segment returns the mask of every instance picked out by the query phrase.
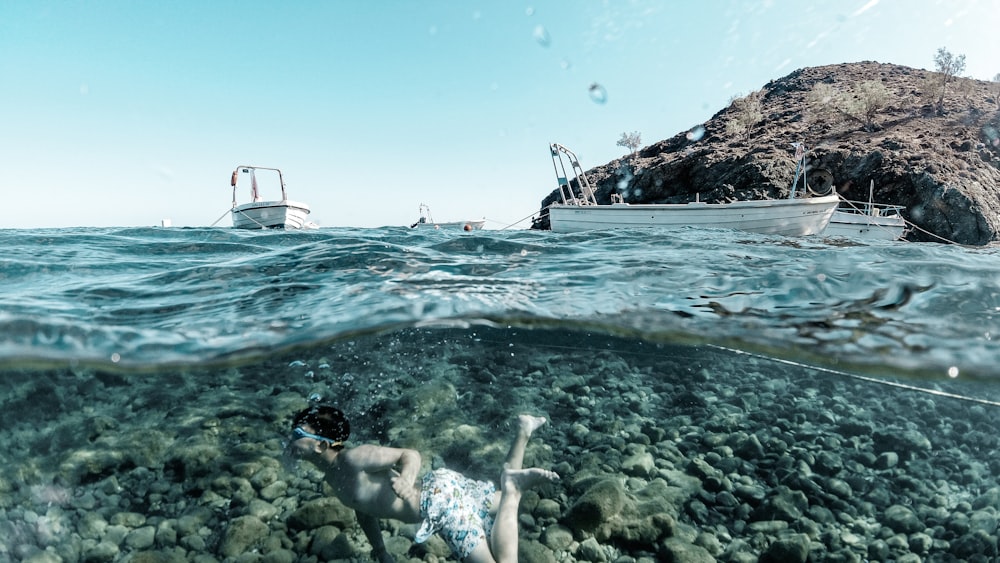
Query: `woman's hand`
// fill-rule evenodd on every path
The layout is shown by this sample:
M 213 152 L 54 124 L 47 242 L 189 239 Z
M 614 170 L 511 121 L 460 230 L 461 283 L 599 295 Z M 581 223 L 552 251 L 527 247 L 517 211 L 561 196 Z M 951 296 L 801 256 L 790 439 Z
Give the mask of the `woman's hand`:
M 391 479 L 391 484 L 394 491 L 398 497 L 409 502 L 412 499 L 419 501 L 418 494 L 412 482 L 398 474 L 395 474 Z

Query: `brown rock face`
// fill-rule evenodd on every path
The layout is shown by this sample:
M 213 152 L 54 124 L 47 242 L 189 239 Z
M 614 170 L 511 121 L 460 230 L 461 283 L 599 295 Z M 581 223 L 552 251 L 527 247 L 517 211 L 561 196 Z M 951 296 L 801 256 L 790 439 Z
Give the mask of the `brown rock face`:
M 1000 103 L 997 83 L 959 78 L 948 82 L 943 103 L 938 107 L 940 74 L 896 65 L 864 62 L 801 69 L 765 85 L 761 91 L 761 120 L 743 136 L 726 129 L 741 110 L 734 104 L 716 114 L 698 130 L 684 132 L 587 172 L 599 203 L 610 203 L 611 193 L 621 193 L 627 203 L 684 203 L 698 199 L 708 202 L 787 197 L 795 173 L 794 142 L 804 142 L 808 148 L 807 169 L 810 185 L 819 192 L 831 181 L 842 198 L 867 202 L 870 182 L 874 182 L 874 201 L 905 206 L 904 218 L 913 226 L 906 238 L 915 241 L 949 241 L 980 246 L 1000 238 Z M 874 86 L 885 93 L 884 104 L 868 121 L 855 110 L 844 111 L 864 88 Z M 532 228 L 549 228 L 545 207 L 560 199 L 555 189 L 542 202 L 543 212 Z M 836 93 L 834 102 L 816 96 L 822 91 Z

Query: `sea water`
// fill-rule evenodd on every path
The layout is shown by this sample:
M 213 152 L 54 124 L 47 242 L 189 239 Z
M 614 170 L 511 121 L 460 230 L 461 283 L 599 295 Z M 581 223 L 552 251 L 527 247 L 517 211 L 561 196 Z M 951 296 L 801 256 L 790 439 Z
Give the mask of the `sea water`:
M 305 519 L 329 496 L 313 466 L 288 464 L 282 454 L 292 413 L 314 402 L 334 403 L 352 419 L 353 440 L 420 449 L 427 467 L 447 466 L 486 480 L 497 478 L 515 414 L 527 411 L 550 419 L 534 436 L 525 462 L 557 470 L 564 478 L 529 495 L 521 508 L 522 561 L 653 561 L 690 549 L 722 561 L 779 556 L 785 548 L 817 560 L 846 558 L 952 560 L 997 557 L 999 355 L 994 340 L 1000 331 L 1000 257 L 996 248 L 806 237 L 788 238 L 712 229 L 638 230 L 568 234 L 526 231 L 452 232 L 398 228 L 252 232 L 227 229 L 81 228 L 0 231 L 0 461 L 0 561 L 217 560 L 308 561 L 367 557 L 369 547 L 351 520 Z M 413 530 L 397 525 L 384 528 L 396 560 L 446 558 L 439 546 L 412 543 Z M 610 489 L 595 483 L 618 483 L 620 513 L 592 516 L 588 499 Z

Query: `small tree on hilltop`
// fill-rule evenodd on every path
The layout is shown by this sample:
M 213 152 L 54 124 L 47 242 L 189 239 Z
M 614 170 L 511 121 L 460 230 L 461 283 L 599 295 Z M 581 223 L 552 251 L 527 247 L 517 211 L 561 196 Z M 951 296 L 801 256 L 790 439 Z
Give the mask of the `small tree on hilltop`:
M 942 46 L 937 51 L 934 60 L 937 72 L 941 74 L 938 92 L 937 111 L 939 115 L 943 113 L 943 103 L 947 90 L 947 86 L 953 77 L 955 77 L 965 70 L 965 54 L 955 56 Z
M 860 84 L 850 99 L 846 101 L 846 111 L 855 118 L 862 122 L 866 131 L 871 132 L 876 128 L 874 119 L 878 112 L 887 107 L 891 98 L 891 93 L 880 81 L 869 80 Z
M 763 91 L 759 90 L 742 97 L 731 100 L 732 116 L 726 124 L 726 133 L 749 142 L 754 128 L 763 120 Z
M 856 85 L 848 93 L 841 92 L 829 84 L 821 82 L 814 85 L 812 89 L 806 96 L 806 103 L 815 116 L 833 123 L 844 121 L 851 121 L 860 123 L 866 131 L 870 132 L 876 129 L 875 118 L 880 111 L 887 107 L 892 100 L 892 95 L 882 82 L 875 80 L 869 80 Z
M 623 132 L 620 139 L 617 142 L 617 146 L 627 148 L 630 152 L 630 154 L 634 154 L 641 145 L 641 134 L 636 131 L 631 133 L 627 133 Z
M 831 85 L 824 82 L 820 82 L 815 84 L 806 97 L 806 103 L 815 114 L 821 118 L 833 118 L 839 115 L 840 111 L 841 94 Z

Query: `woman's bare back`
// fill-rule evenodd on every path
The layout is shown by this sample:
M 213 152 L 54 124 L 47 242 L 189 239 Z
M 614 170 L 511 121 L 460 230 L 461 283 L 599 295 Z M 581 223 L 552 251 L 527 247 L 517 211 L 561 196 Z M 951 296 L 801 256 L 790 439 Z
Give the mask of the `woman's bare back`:
M 350 508 L 380 518 L 390 518 L 406 522 L 415 523 L 420 521 L 419 506 L 419 483 L 399 481 L 407 481 L 396 467 L 402 463 L 413 463 L 412 457 L 416 456 L 417 469 L 419 469 L 419 453 L 409 450 L 368 445 L 361 445 L 341 452 L 326 473 L 326 480 L 339 500 Z

